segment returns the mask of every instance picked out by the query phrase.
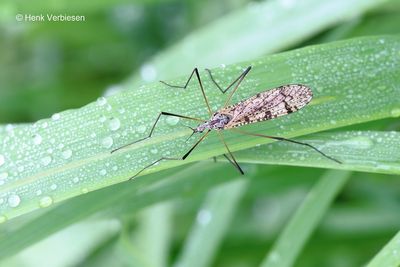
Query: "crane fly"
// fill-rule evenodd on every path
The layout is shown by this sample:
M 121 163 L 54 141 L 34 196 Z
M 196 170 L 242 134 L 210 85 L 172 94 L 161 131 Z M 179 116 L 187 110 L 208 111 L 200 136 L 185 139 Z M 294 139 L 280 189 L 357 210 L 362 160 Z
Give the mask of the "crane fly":
M 224 94 L 233 87 L 227 98 L 223 107 L 216 112 L 212 112 L 197 68 L 194 69 L 186 82 L 184 86 L 171 85 L 165 82 L 161 81 L 164 85 L 174 88 L 186 89 L 193 76 L 195 75 L 199 85 L 210 116 L 208 120 L 166 112 L 160 112 L 153 125 L 148 136 L 113 150 L 111 154 L 123 148 L 142 141 L 152 137 L 156 126 L 162 116 L 171 116 L 200 122 L 196 128 L 188 127 L 193 131 L 189 138 L 197 133 L 203 133 L 196 143 L 181 157 L 162 157 L 146 166 L 129 179 L 133 179 L 145 170 L 163 160 L 185 160 L 192 152 L 206 137 L 212 130 L 216 130 L 219 138 L 224 145 L 227 153 L 222 155 L 242 174 L 244 174 L 243 170 L 237 162 L 233 154 L 226 143 L 222 134 L 222 130 L 230 130 L 242 134 L 288 142 L 306 146 L 314 150 L 326 158 L 340 164 L 340 161 L 327 155 L 315 147 L 309 144 L 291 139 L 248 132 L 236 128 L 249 124 L 272 119 L 292 113 L 306 106 L 312 99 L 313 95 L 311 90 L 308 86 L 300 84 L 288 84 L 258 93 L 251 97 L 235 104 L 229 105 L 230 101 L 244 79 L 251 69 L 251 65 L 243 71 L 243 73 L 224 89 L 217 83 L 209 69 L 206 69 L 209 75 L 211 80 L 220 91 Z

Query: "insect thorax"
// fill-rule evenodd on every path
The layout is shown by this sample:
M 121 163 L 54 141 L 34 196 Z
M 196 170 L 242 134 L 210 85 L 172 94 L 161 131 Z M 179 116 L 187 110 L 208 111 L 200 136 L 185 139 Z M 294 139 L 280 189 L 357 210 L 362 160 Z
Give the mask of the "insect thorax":
M 197 132 L 202 132 L 206 129 L 213 130 L 219 130 L 224 129 L 225 125 L 227 125 L 231 119 L 232 118 L 227 115 L 223 114 L 217 112 L 215 113 L 214 113 L 210 120 L 209 120 L 202 124 L 198 125 L 198 126 L 196 129 Z

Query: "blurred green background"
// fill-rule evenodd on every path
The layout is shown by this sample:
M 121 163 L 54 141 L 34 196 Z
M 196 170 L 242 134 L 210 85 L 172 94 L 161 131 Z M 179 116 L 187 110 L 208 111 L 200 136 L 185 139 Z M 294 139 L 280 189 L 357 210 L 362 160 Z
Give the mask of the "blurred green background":
M 243 0 L 225 1 L 173 1 L 169 0 L 153 1 L 101 1 L 86 3 L 86 1 L 2 1 L 0 5 L 1 14 L 0 43 L 1 52 L 0 57 L 0 123 L 36 121 L 38 119 L 48 117 L 55 112 L 82 106 L 94 100 L 108 89 L 112 88 L 135 72 L 145 71 L 143 63 L 161 50 L 183 38 L 187 34 L 216 19 L 234 9 L 242 7 L 248 2 Z M 17 22 L 15 18 L 16 14 L 48 14 L 85 15 L 85 22 L 58 23 L 54 22 Z
M 1 124 L 32 122 L 63 110 L 80 107 L 103 95 L 111 94 L 121 89 L 120 84 L 132 82 L 139 84 L 151 81 L 153 69 L 149 62 L 190 35 L 195 35 L 219 20 L 243 9 L 251 8 L 265 1 L 235 0 L 198 0 L 178 1 L 174 0 L 98 1 L 39 1 L 1 0 L 0 5 L 0 120 Z M 208 244 L 214 256 L 205 265 L 197 264 L 204 256 L 200 250 L 197 255 L 181 252 L 189 250 L 187 240 L 193 223 L 205 224 L 213 218 L 201 205 L 214 205 L 207 202 L 213 183 L 205 186 L 154 199 L 154 203 L 175 199 L 146 210 L 140 209 L 131 214 L 124 210 L 116 214 L 106 210 L 66 229 L 0 263 L 1 266 L 171 266 L 178 259 L 193 263 L 185 266 L 258 266 L 295 210 L 325 170 L 295 167 L 281 167 L 246 165 L 257 173 L 244 189 L 237 189 L 231 208 L 216 205 L 220 213 L 227 212 L 227 222 L 222 222 L 217 234 L 209 232 L 209 237 L 221 235 L 221 243 Z M 400 225 L 400 184 L 396 176 L 352 172 L 351 179 L 345 186 L 293 266 L 330 266 L 334 267 L 360 266 L 369 261 L 398 230 Z M 376 1 L 377 5 L 361 10 L 352 10 L 349 15 L 323 26 L 295 42 L 288 43 L 273 52 L 360 36 L 400 33 L 400 1 Z M 85 15 L 85 22 L 18 22 L 15 18 L 16 14 L 47 14 Z M 347 129 L 400 130 L 399 119 L 387 119 L 349 127 Z M 182 57 L 167 62 L 171 67 L 182 62 L 190 66 L 183 75 L 188 74 L 197 63 Z M 15 225 L 2 230 L 8 231 L 41 214 L 36 213 L 15 221 Z M 282 0 L 272 1 L 288 7 L 302 1 Z M 202 54 L 194 48 L 191 55 L 201 58 Z M 336 1 L 320 1 L 330 3 L 328 8 L 334 9 Z M 215 176 L 224 176 L 224 169 L 215 172 Z M 227 39 L 226 50 L 235 41 Z M 121 201 L 120 207 L 132 205 Z M 150 200 L 139 208 L 153 204 Z M 241 58 L 246 59 L 246 50 L 244 50 Z

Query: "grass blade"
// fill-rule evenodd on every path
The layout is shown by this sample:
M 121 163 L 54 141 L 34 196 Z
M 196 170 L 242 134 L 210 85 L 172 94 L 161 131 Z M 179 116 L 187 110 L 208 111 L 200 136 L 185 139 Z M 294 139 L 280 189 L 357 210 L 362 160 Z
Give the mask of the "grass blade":
M 227 164 L 211 164 L 207 162 L 196 164 L 171 176 L 162 173 L 148 176 L 144 179 L 139 179 L 132 183 L 122 183 L 112 186 L 75 198 L 63 203 L 32 220 L 13 230 L 0 234 L 0 259 L 8 257 L 62 229 L 87 217 L 99 211 L 112 208 L 112 212 L 133 214 L 142 208 L 147 206 L 180 196 L 182 194 L 201 192 L 205 192 L 211 187 L 220 183 L 232 180 L 237 176 L 236 170 L 232 168 Z M 130 205 L 121 207 L 121 203 L 130 203 Z M 224 175 L 217 175 L 222 173 L 223 171 Z
M 164 111 L 207 118 L 207 113 L 197 85 L 193 83 L 188 90 L 172 93 L 171 89 L 157 83 L 134 90 L 125 91 L 108 98 L 103 98 L 80 109 L 66 111 L 31 125 L 11 127 L 1 135 L 1 152 L 0 221 L 4 221 L 62 200 L 126 180 L 147 165 L 163 156 L 182 156 L 190 146 L 185 140 L 191 131 L 174 120 L 162 120 L 153 138 L 112 154 L 111 150 L 138 139 L 146 135 L 160 111 Z M 315 93 L 312 104 L 299 112 L 277 119 L 244 127 L 248 131 L 287 137 L 292 137 L 353 124 L 399 115 L 400 81 L 400 37 L 387 37 L 362 38 L 309 47 L 268 57 L 255 61 L 213 70 L 222 84 L 227 84 L 240 73 L 243 67 L 252 65 L 253 69 L 233 101 L 237 101 L 278 85 L 292 83 L 303 83 L 309 85 Z M 225 153 L 225 148 L 213 134 L 185 161 L 165 162 L 149 170 L 153 172 Z M 253 137 L 227 133 L 225 138 L 233 151 L 254 147 L 271 141 Z M 204 76 L 204 82 L 212 107 L 220 107 L 225 98 Z M 183 84 L 187 77 L 170 82 L 174 84 Z
M 186 37 L 180 42 L 158 55 L 146 65 L 155 75 L 146 75 L 145 71 L 132 77 L 126 84 L 141 84 L 143 79 L 147 81 L 179 76 L 195 66 L 201 68 L 218 66 L 222 63 L 228 64 L 256 58 L 269 53 L 280 51 L 340 22 L 353 18 L 355 14 L 361 14 L 388 1 L 384 0 L 357 0 L 349 1 L 345 0 L 327 1 L 314 0 L 292 1 L 273 1 L 252 2 L 247 7 L 236 11 L 214 22 Z M 176 60 L 184 57 L 185 60 Z
M 206 199 L 197 216 L 197 222 L 193 225 L 190 233 L 184 245 L 182 253 L 177 261 L 176 266 L 206 267 L 211 265 L 212 261 L 227 230 L 241 197 L 244 193 L 249 181 L 241 179 L 224 184 L 212 189 Z
M 382 249 L 366 266 L 367 267 L 383 267 L 381 266 L 390 267 L 398 267 L 400 264 L 400 232 L 398 232 Z
M 293 266 L 293 264 L 312 233 L 318 225 L 321 219 L 333 201 L 335 197 L 340 191 L 350 176 L 350 172 L 334 171 L 328 171 L 321 179 L 311 190 L 305 199 L 283 231 L 268 255 L 260 266 L 265 267 L 275 266 L 286 267 Z
M 400 133 L 392 131 L 391 132 L 367 131 L 345 131 L 343 132 L 326 132 L 309 135 L 296 138 L 296 140 L 312 144 L 329 155 L 344 162 L 344 163 L 339 165 L 332 161 L 323 159 L 320 154 L 311 149 L 304 149 L 304 147 L 299 145 L 285 142 L 277 142 L 240 151 L 235 154 L 236 158 L 241 162 L 265 164 L 306 166 L 310 166 L 357 171 L 393 174 L 400 174 Z

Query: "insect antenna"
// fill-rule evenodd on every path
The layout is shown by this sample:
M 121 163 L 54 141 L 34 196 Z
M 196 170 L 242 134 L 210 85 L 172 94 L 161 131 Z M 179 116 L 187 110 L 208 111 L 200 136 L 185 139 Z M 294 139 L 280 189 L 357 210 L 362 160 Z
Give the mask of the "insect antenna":
M 260 137 L 272 139 L 280 141 L 284 141 L 297 144 L 306 146 L 311 148 L 326 158 L 335 162 L 339 164 L 342 164 L 342 162 L 326 154 L 317 148 L 307 143 L 302 142 L 294 140 L 281 137 L 278 137 L 265 135 L 253 133 L 251 133 L 244 131 L 236 129 L 229 129 L 231 130 L 235 132 L 236 132 L 247 135 Z

